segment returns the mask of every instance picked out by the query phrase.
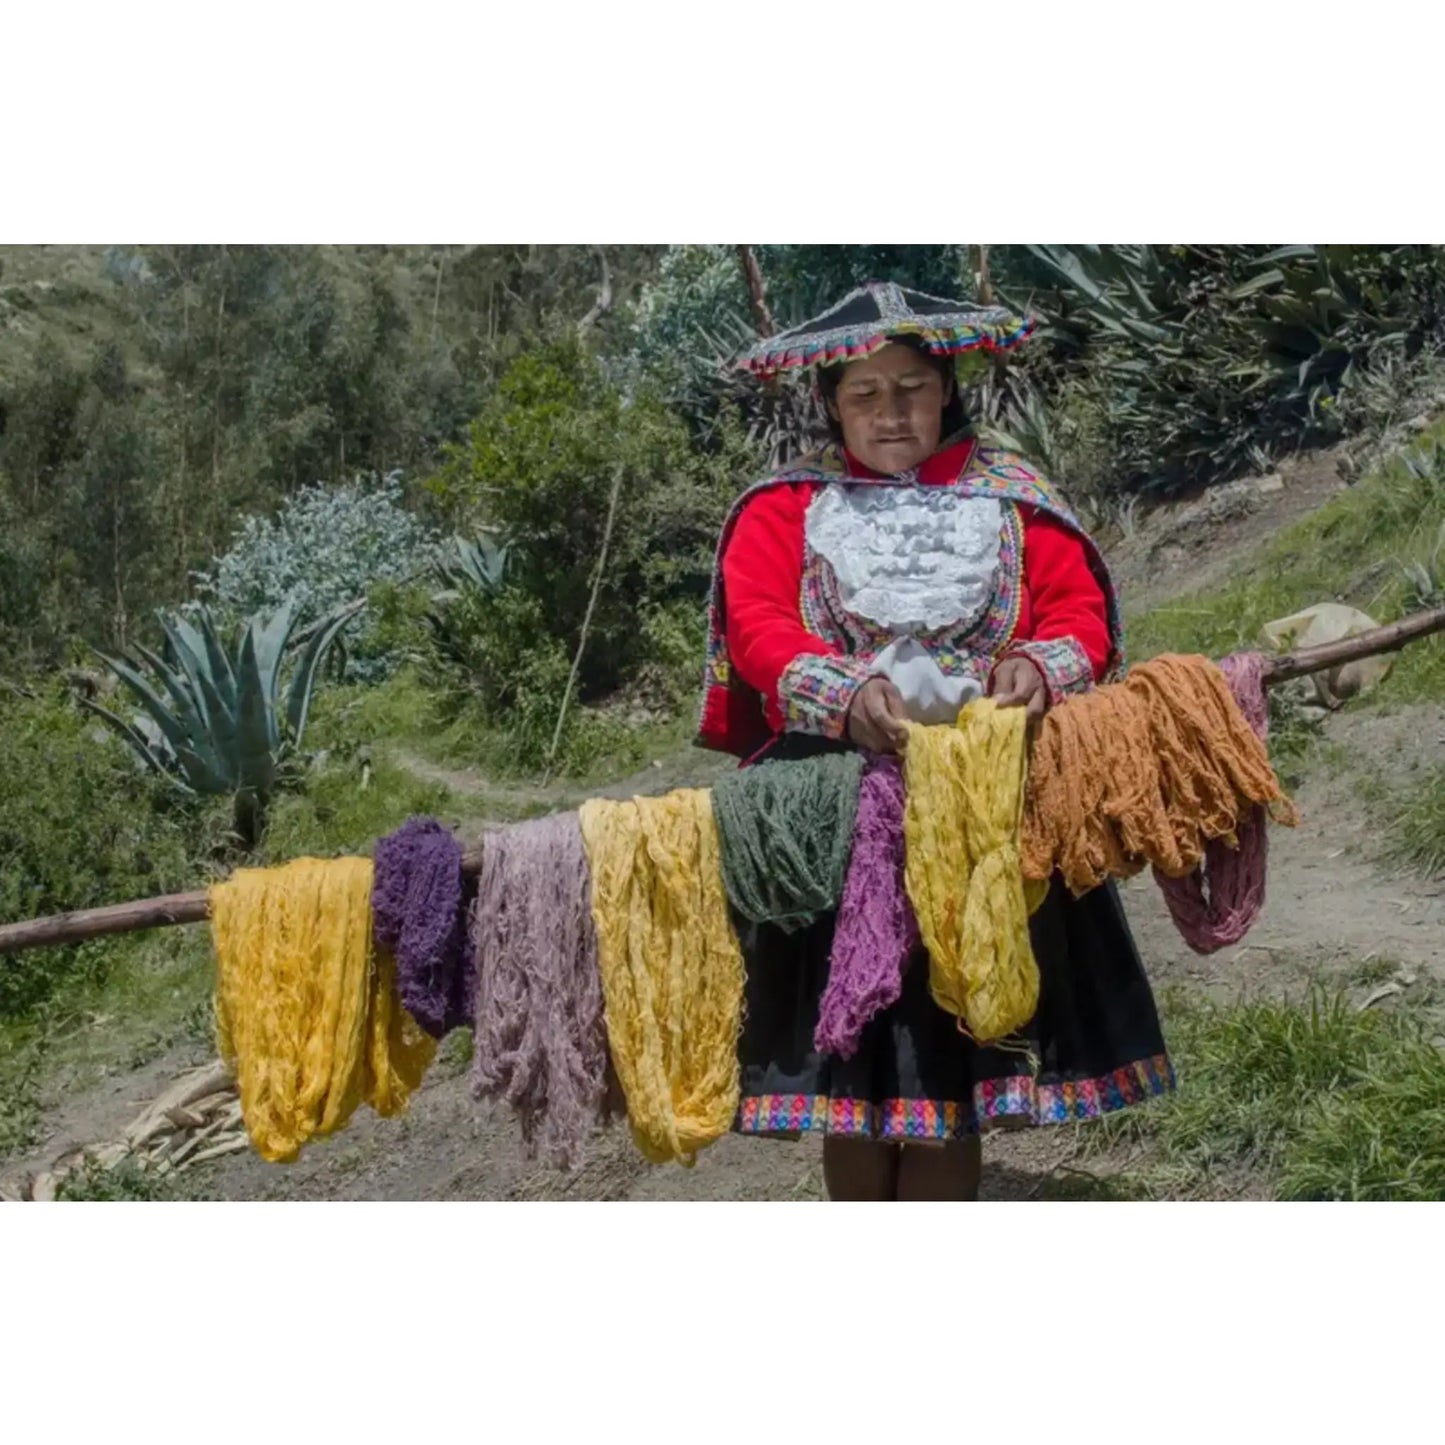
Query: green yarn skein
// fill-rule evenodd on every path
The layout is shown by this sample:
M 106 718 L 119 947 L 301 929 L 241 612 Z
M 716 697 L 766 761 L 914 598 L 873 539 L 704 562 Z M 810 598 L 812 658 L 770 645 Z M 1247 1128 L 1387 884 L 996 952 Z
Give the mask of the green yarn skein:
M 712 787 L 713 805 L 720 841 L 721 866 L 726 893 L 735 911 L 750 922 L 775 924 L 788 932 L 797 932 L 839 905 L 851 844 L 864 758 L 851 750 L 784 764 L 763 763 L 727 776 Z

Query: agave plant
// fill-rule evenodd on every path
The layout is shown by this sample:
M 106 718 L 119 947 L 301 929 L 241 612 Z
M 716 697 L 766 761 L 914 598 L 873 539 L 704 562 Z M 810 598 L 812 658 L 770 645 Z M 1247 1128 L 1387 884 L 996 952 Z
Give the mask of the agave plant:
M 442 588 L 432 594 L 430 606 L 423 617 L 438 655 L 454 668 L 466 668 L 467 642 L 465 625 L 458 625 L 454 604 L 470 601 L 479 602 L 495 596 L 506 580 L 513 555 L 510 545 L 485 534 L 472 539 L 454 535 L 437 556 L 431 567 L 431 576 Z
M 86 698 L 81 702 L 113 727 L 146 765 L 188 795 L 233 797 L 235 830 L 246 848 L 258 842 L 268 807 L 286 768 L 302 745 L 319 670 L 342 629 L 359 613 L 355 605 L 339 609 L 308 633 L 287 686 L 281 684 L 282 661 L 295 632 L 297 605 L 293 598 L 272 615 L 257 614 L 239 626 L 228 644 L 223 641 L 208 610 L 198 608 L 194 621 L 172 613 L 158 616 L 166 637 L 166 657 L 140 645 L 134 649 L 137 659 L 151 670 L 149 678 L 136 661 L 99 654 L 143 710 L 129 720 Z
M 1403 568 L 1410 591 L 1409 604 L 1411 610 L 1423 610 L 1445 605 L 1445 524 L 1442 524 L 1430 556 L 1426 561 L 1408 563 Z
M 449 594 L 458 594 L 467 589 L 472 589 L 485 597 L 497 591 L 505 581 L 511 557 L 511 546 L 484 533 L 472 539 L 454 535 L 437 557 L 432 568 L 433 577 L 446 589 L 434 600 L 449 600 Z
M 1372 364 L 1397 351 L 1408 359 L 1440 337 L 1445 327 L 1445 264 L 1437 248 L 1405 246 L 1156 247 L 1142 246 L 1031 246 L 1033 259 L 1057 289 L 1045 331 L 1061 354 L 1088 353 L 1088 369 L 1105 393 L 1110 433 L 1126 489 L 1166 488 L 1225 479 L 1258 463 L 1258 455 L 1339 431 L 1337 398 L 1351 391 Z

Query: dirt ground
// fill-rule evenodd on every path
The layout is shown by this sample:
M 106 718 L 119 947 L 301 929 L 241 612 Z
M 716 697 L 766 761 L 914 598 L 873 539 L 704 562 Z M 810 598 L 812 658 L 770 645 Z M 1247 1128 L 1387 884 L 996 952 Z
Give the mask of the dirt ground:
M 1438 756 L 1445 739 L 1445 703 L 1382 713 L 1364 710 L 1336 715 L 1325 724 L 1335 766 L 1313 769 L 1298 798 L 1304 817 L 1298 830 L 1272 829 L 1268 904 L 1246 944 L 1205 959 L 1192 955 L 1175 932 L 1152 880 L 1142 876 L 1123 887 L 1126 908 L 1155 986 L 1178 985 L 1225 1002 L 1256 993 L 1298 994 L 1317 970 L 1343 978 L 1366 960 L 1382 960 L 1423 978 L 1445 980 L 1445 886 L 1391 874 L 1377 862 L 1368 813 L 1359 796 L 1359 771 L 1387 758 L 1394 779 Z M 728 1137 L 706 1152 L 692 1170 L 645 1165 L 621 1127 L 600 1137 L 582 1171 L 568 1177 L 527 1162 L 511 1119 L 472 1102 L 463 1063 L 443 1054 L 405 1117 L 385 1122 L 364 1113 L 342 1136 L 312 1147 L 293 1165 L 272 1167 L 248 1152 L 218 1160 L 193 1176 L 209 1196 L 230 1199 L 817 1200 L 822 1192 L 820 1142 L 787 1143 Z M 1211 504 L 1233 514 L 1210 519 L 1184 506 L 1150 519 L 1111 550 L 1133 612 L 1217 579 L 1264 538 L 1320 504 L 1344 485 L 1336 458 L 1327 454 L 1282 469 L 1283 487 L 1270 480 L 1239 492 L 1245 502 Z M 176 1051 L 98 1090 L 66 1099 L 47 1118 L 47 1138 L 31 1155 L 0 1170 L 0 1183 L 82 1144 L 111 1138 L 172 1076 L 201 1058 L 195 1049 Z M 1046 1185 L 1072 1171 L 1077 1131 L 1043 1130 L 987 1137 L 984 1198 L 1022 1200 L 1040 1198 Z M 706 782 L 724 763 L 689 750 L 608 791 L 625 795 Z M 464 793 L 498 795 L 487 780 L 406 759 L 409 766 Z M 1090 1160 L 1089 1170 L 1106 1172 L 1129 1162 Z M 568 807 L 577 800 L 558 790 L 555 803 Z

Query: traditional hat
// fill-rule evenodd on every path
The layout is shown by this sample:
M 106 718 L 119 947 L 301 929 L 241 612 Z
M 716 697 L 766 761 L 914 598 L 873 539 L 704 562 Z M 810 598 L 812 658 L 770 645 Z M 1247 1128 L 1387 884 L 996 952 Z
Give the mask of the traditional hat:
M 813 319 L 758 342 L 739 358 L 739 366 L 765 377 L 787 369 L 822 365 L 864 357 L 898 336 L 915 337 L 936 354 L 955 354 L 977 349 L 993 352 L 1009 349 L 1026 339 L 1033 329 L 1034 321 L 1004 309 L 937 297 L 889 282 L 870 281 Z

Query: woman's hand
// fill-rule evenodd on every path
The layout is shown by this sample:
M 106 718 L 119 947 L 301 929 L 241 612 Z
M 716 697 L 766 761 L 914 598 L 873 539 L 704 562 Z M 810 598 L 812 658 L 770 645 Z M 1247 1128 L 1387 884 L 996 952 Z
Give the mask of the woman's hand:
M 847 718 L 847 734 L 852 743 L 876 753 L 901 753 L 907 745 L 907 719 L 902 697 L 893 683 L 882 677 L 876 677 L 863 682 L 854 695 Z
M 995 668 L 990 683 L 989 692 L 999 707 L 1025 706 L 1029 725 L 1036 724 L 1044 715 L 1048 706 L 1048 692 L 1042 676 L 1032 662 L 1022 657 L 1007 658 Z

